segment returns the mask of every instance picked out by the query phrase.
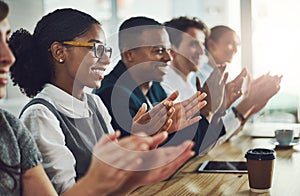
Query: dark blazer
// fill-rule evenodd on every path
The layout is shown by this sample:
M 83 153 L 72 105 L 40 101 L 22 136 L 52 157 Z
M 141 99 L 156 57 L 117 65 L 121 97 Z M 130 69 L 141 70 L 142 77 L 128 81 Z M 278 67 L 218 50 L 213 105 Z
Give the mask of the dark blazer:
M 146 103 L 149 109 L 150 107 L 145 96 L 144 95 L 138 85 L 127 71 L 127 69 L 122 61 L 119 61 L 115 67 L 103 80 L 100 88 L 94 91 L 102 100 L 106 106 L 109 112 L 112 117 L 112 125 L 114 129 L 121 131 L 121 135 L 122 137 L 130 135 L 131 126 L 132 122 L 132 118 L 137 112 L 143 103 Z M 175 133 L 170 135 L 168 139 L 163 145 L 177 145 L 188 139 L 193 140 L 195 143 L 194 149 L 197 154 L 199 150 L 204 137 L 206 133 L 209 128 L 209 123 L 203 115 L 202 120 L 186 128 Z M 160 102 L 164 100 L 167 96 L 161 85 L 157 82 L 153 82 L 152 86 L 147 95 L 147 96 L 153 106 Z M 202 146 L 201 149 L 205 149 L 207 147 Z M 217 139 L 212 139 L 214 143 Z M 212 145 L 209 141 L 207 145 Z
M 123 136 L 131 135 L 129 132 L 131 128 L 132 119 L 135 115 L 143 103 L 147 103 L 148 111 L 150 107 L 145 97 L 135 81 L 132 78 L 128 72 L 126 72 L 127 69 L 121 60 L 115 68 L 105 77 L 101 84 L 101 88 L 95 90 L 94 93 L 98 95 L 102 100 L 106 106 L 109 112 L 112 117 L 112 125 L 114 129 L 120 130 Z M 159 83 L 153 81 L 153 84 L 147 95 L 151 103 L 155 105 L 165 99 L 167 96 L 165 92 Z

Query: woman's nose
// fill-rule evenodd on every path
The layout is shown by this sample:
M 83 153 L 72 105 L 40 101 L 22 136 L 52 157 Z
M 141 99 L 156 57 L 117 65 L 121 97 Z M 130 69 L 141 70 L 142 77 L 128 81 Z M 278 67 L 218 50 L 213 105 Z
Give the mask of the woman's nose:
M 101 63 L 105 64 L 107 64 L 105 65 L 110 64 L 110 55 L 106 53 L 103 54 L 105 55 L 101 56 L 103 57 L 99 59 Z
M 0 64 L 1 68 L 3 66 L 8 66 L 8 70 L 9 69 L 11 65 L 15 62 L 15 58 L 12 52 L 6 43 L 0 43 L 1 46 L 0 47 L 1 48 L 0 53 Z

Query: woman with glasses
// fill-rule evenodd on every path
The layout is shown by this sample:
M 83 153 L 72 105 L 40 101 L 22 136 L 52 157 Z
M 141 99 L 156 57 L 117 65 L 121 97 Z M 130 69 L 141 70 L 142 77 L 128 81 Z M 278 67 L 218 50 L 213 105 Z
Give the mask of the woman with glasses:
M 85 174 L 95 175 L 87 169 L 91 164 L 92 151 L 103 164 L 101 168 L 102 180 L 88 180 L 93 184 L 102 188 L 98 189 L 104 196 L 108 193 L 124 194 L 142 185 L 158 182 L 170 176 L 181 165 L 194 154 L 190 151 L 193 144 L 189 141 L 177 147 L 159 148 L 153 152 L 145 153 L 131 152 L 130 150 L 147 152 L 166 139 L 167 133 L 163 132 L 152 137 L 144 137 L 134 136 L 120 140 L 118 144 L 109 148 L 105 145 L 100 147 L 97 152 L 93 151 L 98 140 L 105 134 L 110 134 L 109 138 L 114 141 L 118 138 L 119 132 L 115 133 L 110 124 L 111 118 L 101 100 L 96 96 L 84 92 L 84 87 L 99 88 L 106 68 L 109 63 L 112 50 L 106 46 L 105 35 L 99 22 L 89 15 L 80 11 L 72 9 L 61 9 L 44 16 L 38 23 L 32 35 L 22 28 L 14 33 L 8 43 L 17 59 L 11 68 L 11 76 L 14 83 L 19 85 L 20 89 L 29 97 L 35 98 L 26 106 L 21 113 L 21 119 L 28 129 L 32 132 L 42 156 L 44 169 L 58 193 L 63 193 L 70 189 L 75 183 L 85 179 Z M 158 117 L 166 120 L 162 127 L 161 131 L 167 130 L 171 122 L 168 120 L 172 114 L 174 109 L 171 102 L 166 101 L 153 109 L 155 116 L 151 121 Z M 148 116 L 144 105 L 133 120 L 133 129 L 140 126 L 135 126 Z M 167 113 L 161 112 L 167 109 Z

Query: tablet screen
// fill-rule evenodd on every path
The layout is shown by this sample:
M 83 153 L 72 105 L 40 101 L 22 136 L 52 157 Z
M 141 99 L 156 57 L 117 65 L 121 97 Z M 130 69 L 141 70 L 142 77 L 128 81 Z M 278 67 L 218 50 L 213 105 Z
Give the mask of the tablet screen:
M 247 173 L 247 171 L 246 162 L 240 161 L 206 161 L 202 163 L 198 169 L 199 172 L 208 172 L 225 173 Z

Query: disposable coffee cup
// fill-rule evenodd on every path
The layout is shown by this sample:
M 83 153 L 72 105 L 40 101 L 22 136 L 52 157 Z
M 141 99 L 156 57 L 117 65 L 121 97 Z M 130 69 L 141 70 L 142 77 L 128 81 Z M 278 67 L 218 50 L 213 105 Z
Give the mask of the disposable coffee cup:
M 260 193 L 269 192 L 270 188 L 271 188 L 272 182 L 273 171 L 275 159 L 275 154 L 274 150 L 261 148 L 257 148 L 248 150 L 245 156 L 246 160 L 247 158 L 247 163 L 248 177 L 250 189 L 253 192 Z

